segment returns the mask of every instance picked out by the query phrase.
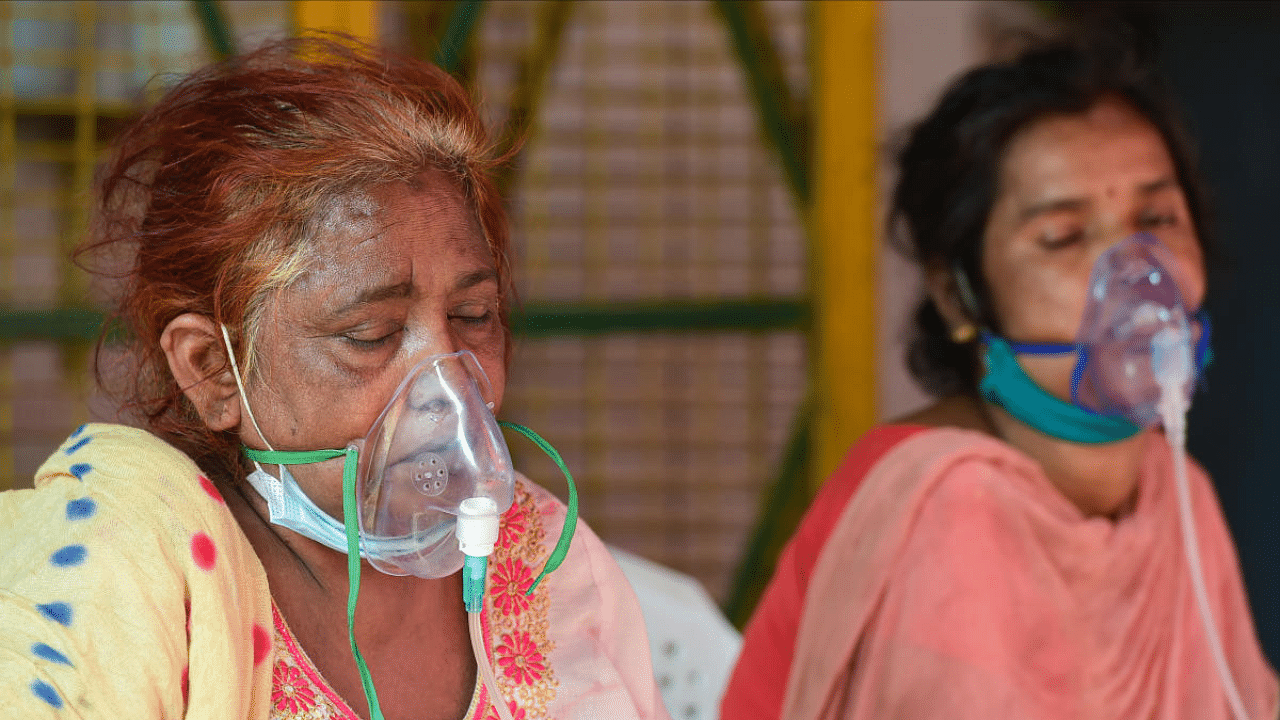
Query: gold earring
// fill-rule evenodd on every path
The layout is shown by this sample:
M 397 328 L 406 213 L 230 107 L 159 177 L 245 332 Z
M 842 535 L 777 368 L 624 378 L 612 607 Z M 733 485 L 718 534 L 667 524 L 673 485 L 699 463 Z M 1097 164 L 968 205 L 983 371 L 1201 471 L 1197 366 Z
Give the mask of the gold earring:
M 954 344 L 966 344 L 971 342 L 977 337 L 977 331 L 974 325 L 967 323 L 950 330 L 950 338 Z

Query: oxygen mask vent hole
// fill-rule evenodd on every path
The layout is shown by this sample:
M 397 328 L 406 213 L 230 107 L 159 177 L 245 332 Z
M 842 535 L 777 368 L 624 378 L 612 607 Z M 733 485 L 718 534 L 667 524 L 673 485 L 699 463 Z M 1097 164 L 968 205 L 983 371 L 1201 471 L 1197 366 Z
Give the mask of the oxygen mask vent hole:
M 443 492 L 448 482 L 448 469 L 442 458 L 434 454 L 428 453 L 417 461 L 413 477 L 413 482 L 417 490 L 425 496 L 436 496 Z

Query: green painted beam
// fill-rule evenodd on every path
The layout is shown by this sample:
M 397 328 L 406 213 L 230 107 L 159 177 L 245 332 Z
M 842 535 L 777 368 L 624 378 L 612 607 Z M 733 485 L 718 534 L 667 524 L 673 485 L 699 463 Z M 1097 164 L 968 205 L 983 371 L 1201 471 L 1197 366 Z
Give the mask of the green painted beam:
M 558 304 L 536 303 L 525 306 L 512 317 L 513 331 L 521 337 L 538 337 L 573 335 L 586 336 L 621 333 L 652 332 L 758 332 L 807 328 L 809 320 L 809 304 L 800 299 L 697 302 L 666 302 L 591 304 Z M 0 342 L 35 340 L 73 341 L 95 341 L 105 319 L 104 313 L 97 309 L 68 307 L 48 310 L 0 309 Z
M 30 340 L 80 341 L 92 341 L 97 339 L 104 320 L 104 313 L 96 309 L 67 307 L 49 310 L 26 310 L 12 309 L 0 311 L 0 342 L 12 342 Z
M 512 324 L 515 334 L 527 337 L 566 335 L 594 335 L 643 332 L 703 332 L 770 331 L 807 328 L 809 320 L 809 306 L 806 300 L 795 299 L 765 300 L 584 304 L 531 304 L 514 314 Z
M 737 0 L 716 0 L 714 5 L 725 22 L 733 46 L 745 74 L 749 90 L 757 109 L 762 130 L 767 140 L 777 153 L 789 186 L 801 211 L 807 207 L 811 197 L 811 180 L 805 140 L 806 124 L 787 84 L 781 59 L 768 32 L 768 20 L 759 4 Z
M 442 32 L 435 59 L 436 64 L 447 72 L 454 73 L 458 70 L 468 41 L 473 35 L 474 27 L 482 9 L 482 0 L 456 0 L 451 14 Z
M 218 60 L 224 60 L 237 55 L 233 37 L 223 8 L 217 0 L 191 0 L 190 6 L 200 22 L 210 50 Z
M 792 536 L 810 502 L 806 481 L 813 442 L 813 402 L 807 399 L 798 410 L 787 445 L 773 481 L 764 491 L 759 506 L 759 514 L 734 576 L 724 611 L 729 620 L 740 629 L 744 628 L 776 568 L 777 560 L 785 544 Z

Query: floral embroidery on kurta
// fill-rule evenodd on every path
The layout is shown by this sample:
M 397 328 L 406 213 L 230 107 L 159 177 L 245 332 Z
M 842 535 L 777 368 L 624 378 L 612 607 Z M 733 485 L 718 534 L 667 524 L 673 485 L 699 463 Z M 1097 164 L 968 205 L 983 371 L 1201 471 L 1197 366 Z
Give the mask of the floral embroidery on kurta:
M 546 585 L 541 583 L 531 596 L 525 594 L 549 553 L 544 546 L 545 532 L 533 498 L 518 480 L 513 505 L 501 519 L 498 545 L 491 559 L 483 631 L 498 683 L 515 720 L 548 720 L 548 708 L 555 696 L 558 682 L 547 661 L 547 653 L 555 647 L 549 638 L 548 610 L 550 601 Z M 274 661 L 270 720 L 358 720 L 357 716 L 329 686 L 300 647 L 273 603 L 274 626 Z M 469 717 L 498 720 L 497 712 L 481 682 L 477 681 Z
M 515 720 L 547 720 L 549 706 L 555 697 L 558 683 L 554 670 L 549 666 L 547 655 L 556 645 L 550 640 L 548 614 L 550 599 L 545 581 L 530 595 L 524 595 L 547 559 L 546 532 L 534 500 L 521 483 L 517 483 L 513 506 L 504 514 L 497 548 L 490 562 L 486 638 L 498 683 L 506 700 L 524 711 L 520 714 L 513 713 Z M 496 716 L 496 711 L 490 707 L 488 711 Z

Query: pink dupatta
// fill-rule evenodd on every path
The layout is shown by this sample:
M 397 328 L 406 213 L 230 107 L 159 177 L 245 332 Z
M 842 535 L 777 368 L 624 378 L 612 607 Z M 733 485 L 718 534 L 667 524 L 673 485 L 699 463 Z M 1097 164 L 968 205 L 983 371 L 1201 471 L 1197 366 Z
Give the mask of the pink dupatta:
M 1230 715 L 1199 620 L 1181 544 L 1170 453 L 1161 435 L 1148 435 L 1138 503 L 1132 514 L 1118 521 L 1085 517 L 1053 487 L 1034 462 L 1006 445 L 981 434 L 952 428 L 919 433 L 896 446 L 874 467 L 842 515 L 817 564 L 806 597 L 782 715 L 789 720 L 888 718 L 1159 718 L 1228 719 Z M 1236 682 L 1253 719 L 1277 717 L 1277 679 L 1259 649 L 1232 544 L 1211 487 L 1202 470 L 1191 467 L 1193 507 L 1210 601 Z

